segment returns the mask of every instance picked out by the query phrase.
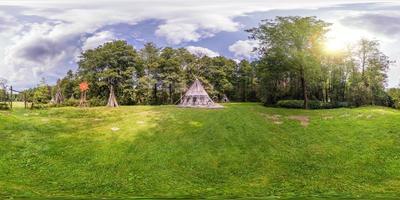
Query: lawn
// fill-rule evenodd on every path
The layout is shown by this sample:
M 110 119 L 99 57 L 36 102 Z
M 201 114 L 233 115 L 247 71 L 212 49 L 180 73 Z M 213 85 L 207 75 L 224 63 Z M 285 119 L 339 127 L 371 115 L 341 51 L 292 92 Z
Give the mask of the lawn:
M 114 109 L 106 108 L 55 108 L 44 110 L 26 110 L 21 107 L 12 111 L 0 111 L 0 197 L 57 198 L 162 197 L 198 197 L 233 198 L 237 197 L 324 198 L 350 197 L 393 198 L 400 194 L 400 111 L 379 107 L 368 107 L 352 109 L 316 110 L 311 111 L 273 108 L 269 108 L 256 104 L 233 104 L 225 104 L 225 109 L 208 110 L 177 108 L 173 106 L 131 106 Z

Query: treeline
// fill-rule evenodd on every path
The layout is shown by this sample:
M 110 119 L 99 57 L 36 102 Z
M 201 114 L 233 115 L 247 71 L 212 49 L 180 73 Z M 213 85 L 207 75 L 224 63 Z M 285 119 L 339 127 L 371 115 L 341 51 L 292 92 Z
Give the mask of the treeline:
M 261 45 L 258 49 L 261 56 L 256 65 L 260 89 L 261 100 L 267 104 L 274 104 L 281 100 L 288 99 L 301 99 L 304 108 L 309 108 L 309 101 L 317 101 L 334 105 L 347 105 L 351 106 L 372 105 L 382 105 L 389 106 L 393 105 L 393 100 L 385 90 L 387 79 L 387 71 L 391 62 L 388 57 L 380 51 L 378 42 L 362 39 L 348 49 L 334 52 L 326 51 L 326 34 L 329 30 L 329 24 L 314 17 L 277 17 L 276 19 L 263 21 L 259 27 L 249 30 L 252 38 L 260 41 Z
M 373 105 L 395 106 L 398 100 L 394 95 L 398 95 L 397 90 L 386 91 L 387 71 L 391 63 L 388 57 L 380 51 L 379 42 L 362 39 L 349 48 L 341 51 L 331 52 L 327 51 L 325 47 L 326 34 L 329 30 L 329 24 L 314 17 L 278 17 L 274 19 L 262 21 L 258 27 L 248 30 L 251 39 L 259 40 L 259 47 L 255 49 L 259 54 L 259 58 L 251 62 L 243 60 L 238 63 L 231 59 L 221 56 L 211 58 L 204 55 L 194 55 L 183 48 L 176 49 L 169 47 L 161 48 L 152 43 L 148 43 L 139 51 L 125 41 L 119 40 L 104 44 L 94 49 L 82 52 L 76 72 L 69 71 L 66 76 L 59 81 L 57 86 L 50 87 L 43 83 L 35 89 L 30 90 L 32 99 L 38 99 L 42 102 L 50 101 L 58 89 L 61 90 L 66 102 L 74 103 L 80 98 L 79 83 L 87 80 L 89 87 L 88 96 L 92 105 L 105 105 L 110 93 L 114 92 L 119 104 L 125 105 L 146 104 L 173 104 L 177 102 L 192 82 L 197 78 L 203 83 L 211 98 L 217 101 L 221 99 L 226 95 L 231 101 L 260 101 L 268 105 L 279 105 L 283 106 L 287 103 L 295 107 L 300 101 L 300 107 L 308 108 L 323 105 L 327 107 Z
M 173 104 L 178 101 L 196 77 L 201 81 L 212 99 L 219 101 L 226 95 L 231 101 L 257 101 L 256 92 L 256 82 L 254 66 L 244 59 L 239 63 L 225 57 L 210 57 L 202 55 L 194 55 L 183 48 L 176 49 L 168 47 L 160 48 L 152 43 L 145 44 L 143 49 L 137 50 L 125 41 L 119 40 L 104 44 L 94 49 L 83 52 L 78 63 L 79 67 L 76 72 L 69 71 L 66 76 L 59 81 L 56 87 L 48 87 L 43 81 L 37 88 L 32 90 L 30 95 L 33 99 L 37 98 L 43 103 L 46 99 L 50 103 L 50 97 L 54 96 L 59 86 L 67 104 L 75 104 L 80 97 L 79 83 L 85 81 L 89 83 L 88 97 L 91 105 L 105 105 L 112 89 L 119 104 L 125 105 L 146 104 Z M 43 95 L 46 88 L 53 95 Z

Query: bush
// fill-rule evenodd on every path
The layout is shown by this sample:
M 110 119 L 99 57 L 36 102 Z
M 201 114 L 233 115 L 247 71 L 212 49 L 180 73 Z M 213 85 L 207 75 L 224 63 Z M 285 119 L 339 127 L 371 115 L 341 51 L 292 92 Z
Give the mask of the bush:
M 10 108 L 8 103 L 4 102 L 0 102 L 0 110 L 9 110 Z
M 32 103 L 31 105 L 31 109 L 46 109 L 50 107 L 50 104 L 44 103 Z
M 89 105 L 92 106 L 104 106 L 106 105 L 106 101 L 103 99 L 95 97 L 91 98 L 89 101 Z
M 288 108 L 301 108 L 305 107 L 302 105 L 304 105 L 304 101 L 300 100 L 281 100 L 279 101 L 278 101 L 276 105 L 279 107 Z
M 330 102 L 314 101 L 315 100 L 307 102 L 310 109 L 329 109 L 345 107 L 350 107 L 351 105 L 347 102 Z M 304 107 L 304 101 L 302 100 L 282 100 L 277 102 L 276 106 L 286 108 L 295 108 L 300 109 Z
M 63 104 L 65 106 L 72 106 L 74 107 L 79 106 L 79 100 L 72 98 L 66 100 L 65 101 Z
M 399 109 L 400 107 L 400 89 L 398 88 L 392 88 L 388 90 L 388 95 L 391 102 L 391 107 Z

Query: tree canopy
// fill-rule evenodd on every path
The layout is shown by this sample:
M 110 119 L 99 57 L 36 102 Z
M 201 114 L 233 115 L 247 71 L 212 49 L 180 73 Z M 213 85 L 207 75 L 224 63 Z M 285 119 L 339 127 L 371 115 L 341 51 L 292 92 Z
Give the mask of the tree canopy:
M 255 50 L 259 55 L 258 59 L 237 61 L 223 56 L 211 57 L 203 55 L 194 55 L 184 48 L 159 47 L 152 43 L 147 43 L 140 49 L 136 49 L 125 41 L 119 40 L 108 42 L 96 48 L 82 52 L 76 72 L 71 71 L 58 83 L 66 102 L 75 102 L 80 95 L 78 84 L 83 81 L 87 81 L 90 86 L 88 96 L 90 104 L 115 106 L 119 104 L 125 105 L 144 104 L 174 104 L 180 99 L 188 87 L 196 78 L 200 80 L 212 99 L 217 101 L 226 97 L 232 101 L 260 101 L 267 105 L 276 105 L 279 101 L 288 100 L 302 100 L 303 108 L 308 108 L 311 101 L 315 101 L 332 104 L 357 106 L 366 105 L 383 105 L 392 106 L 396 98 L 389 95 L 397 95 L 396 90 L 386 91 L 387 71 L 392 61 L 380 50 L 379 41 L 363 39 L 354 42 L 350 48 L 335 52 L 326 51 L 324 47 L 326 40 L 326 35 L 331 25 L 315 17 L 291 17 L 279 17 L 262 21 L 259 26 L 248 30 L 250 39 L 256 40 L 260 44 Z M 44 87 L 40 86 L 36 89 L 44 91 Z

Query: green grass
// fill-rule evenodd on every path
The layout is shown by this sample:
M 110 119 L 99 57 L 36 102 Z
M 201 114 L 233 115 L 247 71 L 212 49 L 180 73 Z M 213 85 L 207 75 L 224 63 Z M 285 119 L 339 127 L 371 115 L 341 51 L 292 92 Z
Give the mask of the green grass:
M 210 110 L 177 108 L 173 106 L 136 106 L 113 109 L 105 108 L 55 108 L 44 110 L 26 110 L 22 108 L 0 112 L 0 197 L 56 198 L 159 197 L 211 197 L 220 198 L 249 197 L 314 198 L 359 197 L 386 198 L 400 196 L 400 111 L 378 107 L 369 107 L 353 109 L 315 110 L 311 111 L 287 109 L 267 108 L 257 104 L 225 104 L 226 109 Z M 309 119 L 309 124 L 302 124 L 294 118 Z

